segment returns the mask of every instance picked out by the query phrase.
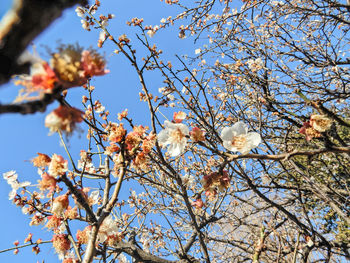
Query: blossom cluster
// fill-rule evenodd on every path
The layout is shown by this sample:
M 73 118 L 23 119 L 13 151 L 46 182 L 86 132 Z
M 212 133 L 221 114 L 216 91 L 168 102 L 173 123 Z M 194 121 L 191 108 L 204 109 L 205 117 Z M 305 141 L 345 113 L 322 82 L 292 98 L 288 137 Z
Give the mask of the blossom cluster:
M 24 60 L 29 60 L 31 63 L 30 74 L 26 76 L 20 76 L 20 77 L 16 84 L 24 86 L 23 94 L 20 93 L 18 100 L 28 99 L 29 95 L 36 91 L 40 95 L 44 93 L 51 93 L 55 87 L 59 86 L 63 89 L 84 85 L 90 77 L 103 75 L 109 72 L 106 68 L 106 63 L 102 56 L 93 50 L 84 50 L 78 46 L 67 45 L 59 48 L 57 52 L 53 54 L 50 63 L 32 55 L 24 54 L 21 59 Z
M 175 157 L 183 153 L 187 144 L 188 138 L 191 138 L 194 142 L 205 141 L 205 132 L 198 127 L 194 127 L 191 132 L 187 126 L 181 122 L 186 118 L 186 114 L 182 112 L 174 113 L 174 121 L 172 122 L 166 120 L 164 123 L 165 128 L 158 134 L 157 138 L 160 145 L 164 147 L 168 146 L 168 152 L 170 156 Z M 231 127 L 225 127 L 222 131 L 220 136 L 223 142 L 223 146 L 228 150 L 235 152 L 239 152 L 243 154 L 247 154 L 252 149 L 258 146 L 261 142 L 261 138 L 259 134 L 255 132 L 248 132 L 248 126 L 242 122 L 240 120 Z
M 80 46 L 67 45 L 59 47 L 57 52 L 53 54 L 49 63 L 27 53 L 23 54 L 20 60 L 31 62 L 30 75 L 20 76 L 16 83 L 18 85 L 22 85 L 26 88 L 20 90 L 19 94 L 16 101 L 39 99 L 44 93 L 51 93 L 58 87 L 63 91 L 73 87 L 85 85 L 90 78 L 94 76 L 100 76 L 109 72 L 106 68 L 106 63 L 102 56 L 98 54 L 95 50 L 83 50 Z M 83 112 L 75 108 L 64 105 L 61 105 L 47 116 L 45 120 L 45 126 L 49 128 L 51 133 L 61 131 L 69 134 L 75 129 L 76 124 L 83 121 Z M 38 94 L 37 96 L 32 94 Z
M 45 224 L 45 228 L 53 232 L 52 244 L 60 259 L 64 262 L 77 262 L 75 256 L 70 252 L 71 248 L 71 242 L 68 236 L 66 226 L 67 220 L 72 220 L 79 217 L 78 209 L 82 208 L 76 197 L 69 191 L 62 193 L 63 189 L 58 186 L 62 177 L 67 175 L 70 177 L 75 176 L 68 169 L 68 161 L 58 154 L 53 154 L 51 157 L 43 153 L 39 153 L 36 157 L 31 160 L 34 167 L 38 168 L 38 172 L 41 177 L 37 185 L 33 185 L 29 182 L 19 183 L 17 174 L 14 170 L 3 174 L 3 177 L 12 188 L 10 197 L 16 205 L 22 208 L 22 212 L 31 216 L 30 225 L 38 225 Z M 97 237 L 97 243 L 105 243 L 109 245 L 113 245 L 122 240 L 124 236 L 120 232 L 117 224 L 111 215 L 104 220 L 99 229 Z M 81 188 L 77 187 L 77 190 L 85 200 L 90 207 L 96 204 L 100 201 L 99 190 L 92 191 L 88 197 L 89 188 Z M 76 235 L 79 244 L 86 244 L 89 236 L 90 227 L 86 227 L 83 231 L 78 230 Z M 22 187 L 25 191 L 27 186 L 36 186 L 40 191 L 40 193 L 34 191 L 32 195 L 26 196 L 26 191 L 16 192 Z M 32 243 L 30 235 L 25 241 L 33 244 L 33 252 L 40 253 L 39 243 Z M 87 153 L 83 152 L 81 155 L 83 160 L 89 160 Z M 75 206 L 71 207 L 71 199 L 73 199 Z M 48 194 L 45 201 L 45 192 Z M 18 253 L 18 248 L 15 252 Z
M 110 144 L 110 145 L 106 147 L 105 152 L 106 155 L 112 156 L 114 163 L 113 174 L 117 175 L 120 167 L 122 167 L 123 158 L 120 151 L 121 149 L 121 144 L 125 144 L 127 151 L 128 156 L 133 160 L 132 164 L 135 169 L 140 170 L 148 170 L 149 157 L 148 156 L 152 149 L 155 144 L 156 139 L 156 135 L 153 133 L 147 134 L 148 127 L 143 127 L 142 125 L 134 126 L 132 131 L 128 133 L 124 127 L 122 123 L 117 123 L 111 122 L 106 128 L 107 135 L 106 137 Z M 127 109 L 120 114 L 118 114 L 118 119 L 121 120 L 124 118 L 127 118 Z
M 83 116 L 84 112 L 80 110 L 73 107 L 70 107 L 61 105 L 56 109 L 47 115 L 45 119 L 45 126 L 49 128 L 51 134 L 52 133 L 62 131 L 68 134 L 72 132 L 76 127 L 76 124 L 82 122 L 83 120 Z
M 303 126 L 300 128 L 299 132 L 304 135 L 305 135 L 307 141 L 309 141 L 315 138 L 321 137 L 322 135 L 321 133 L 325 132 L 330 129 L 330 128 L 332 124 L 332 120 L 325 116 L 326 115 L 322 115 L 312 114 L 308 122 L 304 122 Z
M 20 183 L 17 179 L 18 177 L 18 175 L 15 170 L 14 172 L 13 170 L 3 174 L 3 177 L 11 187 L 12 189 L 10 193 L 9 194 L 9 199 L 12 200 L 16 196 L 17 192 L 18 189 L 27 187 L 28 186 L 32 184 L 28 181 Z
M 225 190 L 229 187 L 230 183 L 230 179 L 229 179 L 227 171 L 223 170 L 225 171 L 219 172 L 213 172 L 207 175 L 205 175 L 202 179 L 202 184 L 205 191 L 205 194 L 209 199 L 213 197 L 217 194 L 217 191 L 221 191 L 220 192 Z

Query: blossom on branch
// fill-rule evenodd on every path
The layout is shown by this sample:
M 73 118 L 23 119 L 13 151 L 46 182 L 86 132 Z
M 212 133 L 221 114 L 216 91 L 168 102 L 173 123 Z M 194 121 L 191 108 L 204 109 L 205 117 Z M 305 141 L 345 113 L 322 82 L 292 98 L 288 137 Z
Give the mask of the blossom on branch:
M 126 130 L 123 128 L 123 124 L 122 123 L 120 124 L 114 123 L 110 123 L 110 124 L 107 130 L 108 130 L 108 139 L 110 142 L 117 143 L 121 142 L 122 140 L 126 134 Z
M 165 129 L 163 129 L 157 136 L 159 144 L 164 147 L 168 145 L 168 151 L 170 155 L 170 156 L 175 157 L 181 154 L 184 150 L 188 140 L 186 136 L 189 136 L 189 131 L 188 127 L 184 124 L 180 123 L 175 124 L 168 121 L 164 122 Z
M 82 53 L 82 59 L 81 59 L 83 71 L 84 71 L 84 76 L 88 78 L 88 77 L 105 75 L 110 71 L 106 69 L 105 70 L 106 63 L 102 56 L 97 53 L 96 51 L 90 50 L 84 50 Z
M 18 173 L 17 175 L 16 171 L 13 170 L 5 173 L 3 173 L 3 177 L 11 187 L 12 189 L 10 193 L 9 194 L 9 200 L 10 200 L 14 199 L 17 194 L 17 190 L 20 188 L 23 188 L 28 186 L 32 184 L 31 183 L 27 181 L 20 183 L 19 182 L 17 179 L 18 177 Z
M 57 215 L 59 215 L 63 214 L 63 211 L 67 209 L 69 204 L 69 202 L 68 195 L 66 194 L 59 196 L 54 199 L 52 206 L 51 212 Z
M 8 182 L 6 183 L 10 184 L 15 181 L 17 181 L 18 175 L 16 172 L 17 171 L 12 170 L 4 173 L 3 174 L 3 178 Z
M 26 89 L 21 89 L 15 102 L 31 99 L 31 100 L 40 98 L 45 93 L 52 93 L 55 87 L 60 87 L 62 90 L 83 85 L 93 76 L 100 76 L 110 72 L 106 68 L 106 60 L 94 50 L 83 50 L 81 47 L 72 45 L 61 45 L 56 53 L 52 54 L 50 64 L 40 58 L 25 52 L 21 59 L 22 61 L 31 63 L 30 71 L 29 75 L 23 75 L 14 83 L 17 85 L 23 85 Z M 39 95 L 32 96 L 33 93 L 37 93 Z
M 197 209 L 201 209 L 204 205 L 204 203 L 202 199 L 201 198 L 200 196 L 199 198 L 198 198 L 190 204 L 195 207 Z
M 116 244 L 117 243 L 118 243 L 123 240 L 124 236 L 122 233 L 115 233 L 117 234 L 109 235 L 106 241 L 107 245 L 112 246 Z
M 263 68 L 264 67 L 264 63 L 261 58 L 256 58 L 258 59 L 250 59 L 245 63 L 247 64 L 249 69 L 253 72 L 255 72 Z
M 106 146 L 104 154 L 107 155 L 112 156 L 112 155 L 120 150 L 119 146 L 115 144 L 111 144 L 110 146 Z
M 62 260 L 67 253 L 70 248 L 71 244 L 71 243 L 68 238 L 68 235 L 66 234 L 57 234 L 59 235 L 54 235 L 52 240 L 53 248 L 54 246 L 56 253 L 60 256 L 58 257 Z
M 33 234 L 31 233 L 29 233 L 27 237 L 24 239 L 24 243 L 31 242 L 32 242 L 32 240 Z
M 234 152 L 239 152 L 243 154 L 247 154 L 250 150 L 258 146 L 261 141 L 261 137 L 258 133 L 254 132 L 248 132 L 248 128 L 247 125 L 240 121 L 236 123 L 231 127 L 225 127 L 222 131 L 220 136 L 223 141 L 223 146 L 227 149 Z
M 53 232 L 58 232 L 57 229 L 61 226 L 62 222 L 62 218 L 58 216 L 55 214 L 51 215 L 53 216 L 48 216 L 48 220 L 45 226 L 48 229 L 52 229 L 55 231 Z
M 120 121 L 125 118 L 127 117 L 128 113 L 128 109 L 126 109 L 122 112 L 117 114 L 118 116 L 118 120 Z
M 78 216 L 78 209 L 76 205 L 73 209 L 71 206 L 68 206 L 68 207 L 64 213 L 64 218 L 73 220 L 74 218 L 75 220 Z
M 197 127 L 194 127 L 190 133 L 190 136 L 191 138 L 194 142 L 205 141 L 205 131 L 204 131 L 201 129 Z
M 48 171 L 50 175 L 56 178 L 64 174 L 68 171 L 68 161 L 64 159 L 61 155 L 53 154 L 53 157 L 52 155 L 51 160 Z
M 152 149 L 155 144 L 156 140 L 156 133 L 155 135 L 152 131 L 143 141 L 142 146 L 141 145 L 142 150 L 145 154 L 150 153 Z
M 150 159 L 144 151 L 140 152 L 139 152 L 134 159 L 132 165 L 132 167 L 136 169 L 136 171 L 143 171 L 141 172 L 149 171 L 150 169 Z
M 31 161 L 35 167 L 42 168 L 49 166 L 49 165 L 51 161 L 51 159 L 48 155 L 40 153 L 36 153 L 39 155 L 31 160 Z
M 30 97 L 33 93 L 39 96 L 45 93 L 51 93 L 54 88 L 56 83 L 58 82 L 58 78 L 56 77 L 55 73 L 52 69 L 47 62 L 43 61 L 38 58 L 37 61 L 33 62 L 30 68 L 30 75 L 21 75 L 17 81 L 15 81 L 15 85 L 21 85 L 26 88 L 20 90 L 15 102 L 19 102 L 25 100 L 32 99 L 36 99 L 36 96 Z
M 324 115 L 311 115 L 310 120 L 310 124 L 312 127 L 314 129 L 319 132 L 324 132 L 330 129 L 330 128 L 332 124 L 332 120 L 328 118 Z
M 66 88 L 68 88 L 76 86 L 80 86 L 86 83 L 86 78 L 84 77 L 84 73 L 81 62 L 82 58 L 82 52 L 81 48 L 77 46 L 68 45 L 60 48 L 58 52 L 53 54 L 50 62 L 61 84 Z
M 61 105 L 56 109 L 45 117 L 45 127 L 47 127 L 50 129 L 50 133 L 59 132 L 57 131 L 62 131 L 68 134 L 72 132 L 76 127 L 76 124 L 81 122 L 83 121 L 83 117 L 81 116 L 85 113 L 78 109 L 71 107 Z
M 209 174 L 204 176 L 201 181 L 202 184 L 205 191 L 206 191 L 206 195 L 208 195 L 208 192 L 216 194 L 216 190 L 223 191 L 227 189 L 230 185 L 230 180 L 228 176 L 228 172 L 224 170 L 225 171 L 219 172 L 213 172 Z
M 47 62 L 43 62 L 41 63 L 37 63 L 32 66 L 31 73 L 32 78 L 31 79 L 31 85 L 35 88 L 50 91 L 54 88 L 54 85 L 58 80 L 54 72 L 48 64 Z
M 39 225 L 44 224 L 45 216 L 40 213 L 36 213 L 31 219 L 31 222 L 28 224 L 31 226 L 35 225 Z
M 127 146 L 127 149 L 130 151 L 135 150 L 139 145 L 142 140 L 142 137 L 146 130 L 142 125 L 138 126 L 134 126 L 133 128 L 133 131 L 127 134 L 125 141 Z
M 89 237 L 91 230 L 91 226 L 89 226 L 91 225 L 87 226 L 82 230 L 84 231 L 78 230 L 77 229 L 76 237 L 79 245 L 80 244 L 87 244 L 89 239 Z
M 59 48 L 59 52 L 54 54 L 51 60 L 51 64 L 61 84 L 66 88 L 80 86 L 86 83 L 88 79 L 94 76 L 100 76 L 105 74 L 109 72 L 106 68 L 105 70 L 106 63 L 104 59 L 96 51 L 92 50 L 82 50 L 80 46 L 67 45 Z
M 302 127 L 299 129 L 299 133 L 305 135 L 306 140 L 309 141 L 313 139 L 313 138 L 317 138 L 322 136 L 321 133 L 316 130 L 311 126 L 310 121 L 306 121 L 308 122 L 304 122 Z
M 102 223 L 99 229 L 98 236 L 98 241 L 100 242 L 104 242 L 109 238 L 107 237 L 112 236 L 118 233 L 118 228 L 116 223 L 113 219 L 111 215 L 110 215 L 106 217 Z
M 187 114 L 184 112 L 180 111 L 178 112 L 174 112 L 173 117 L 173 118 L 175 122 L 176 123 L 180 123 L 186 118 Z
M 302 127 L 300 128 L 299 133 L 305 135 L 307 141 L 309 141 L 313 139 L 314 138 L 318 138 L 322 136 L 322 134 L 321 133 L 326 131 L 329 130 L 332 124 L 332 120 L 328 118 L 324 115 L 311 115 L 310 120 L 306 122 L 304 122 Z
M 39 186 L 39 188 L 41 191 L 50 190 L 50 194 L 51 193 L 56 189 L 57 181 L 54 177 L 45 172 L 41 174 L 41 176 L 42 180 L 38 180 Z

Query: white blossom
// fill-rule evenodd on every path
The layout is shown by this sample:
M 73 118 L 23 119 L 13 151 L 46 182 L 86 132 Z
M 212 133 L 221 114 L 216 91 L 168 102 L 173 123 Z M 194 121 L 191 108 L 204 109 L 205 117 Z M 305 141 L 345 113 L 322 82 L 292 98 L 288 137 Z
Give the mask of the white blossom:
M 13 189 L 13 190 L 10 191 L 8 197 L 9 200 L 13 200 L 16 196 L 17 195 L 17 191 Z
M 17 194 L 17 190 L 20 188 L 26 187 L 32 184 L 28 181 L 27 181 L 20 183 L 19 182 L 17 179 L 18 178 L 18 174 L 13 170 L 10 171 L 5 173 L 3 173 L 3 177 L 11 187 L 12 189 L 9 194 L 9 200 L 12 200 Z
M 158 137 L 158 142 L 164 147 L 168 145 L 168 150 L 169 154 L 173 157 L 175 157 L 181 154 L 184 150 L 188 140 L 186 136 L 189 136 L 189 129 L 185 124 L 179 123 L 172 123 L 168 121 L 164 122 L 165 129 L 164 129 L 158 134 L 157 139 Z
M 174 101 L 175 100 L 175 96 L 171 94 L 168 94 L 167 97 L 169 100 Z
M 101 22 L 101 26 L 105 28 L 106 27 L 108 26 L 108 20 L 104 20 Z
M 78 6 L 75 10 L 76 13 L 78 17 L 82 17 L 83 19 L 85 12 L 83 8 Z
M 106 217 L 102 223 L 99 229 L 98 235 L 98 239 L 101 243 L 107 240 L 108 236 L 110 236 L 118 233 L 118 228 L 116 222 L 117 221 L 114 221 L 111 215 L 110 215 Z
M 21 210 L 23 214 L 27 215 L 31 209 L 30 207 L 23 206 Z
M 14 181 L 10 183 L 11 186 L 13 190 L 18 190 L 20 188 L 26 187 L 32 184 L 28 181 L 27 181 L 20 183 L 18 181 Z
M 15 170 L 13 170 L 3 173 L 3 177 L 7 182 L 8 183 L 10 184 L 11 181 L 16 181 L 18 177 L 18 175 Z
M 80 169 L 84 170 L 85 172 L 94 173 L 96 172 L 96 169 L 94 165 L 91 161 L 87 160 L 81 161 L 83 160 L 78 160 L 78 163 L 77 168 Z
M 106 31 L 101 30 L 99 34 L 99 40 L 103 42 L 104 41 L 106 40 L 107 36 L 108 35 L 104 32 Z
M 283 1 L 277 1 L 273 0 L 272 2 L 271 0 L 271 5 L 274 6 L 280 6 L 284 5 Z
M 99 192 L 99 190 L 96 190 L 92 192 L 91 193 L 89 197 L 89 199 L 91 199 L 93 203 L 93 204 L 97 204 L 99 200 L 99 195 L 100 197 Z
M 236 123 L 231 127 L 225 127 L 222 131 L 220 136 L 223 141 L 223 146 L 227 149 L 234 152 L 239 152 L 243 154 L 247 154 L 250 150 L 258 146 L 261 141 L 261 137 L 258 133 L 254 132 L 248 132 L 248 128 L 247 125 L 240 121 Z
M 88 30 L 90 30 L 90 26 L 89 22 L 85 21 L 87 20 L 82 19 L 81 21 L 80 19 L 83 29 L 90 31 Z
M 153 37 L 155 35 L 155 31 L 151 30 L 149 30 L 148 29 L 147 34 L 149 37 Z
M 332 120 L 328 118 L 327 117 L 326 115 L 322 115 L 312 114 L 310 118 L 310 124 L 316 131 L 320 132 L 324 132 L 330 129 L 330 128 L 332 124 Z
M 52 112 L 48 114 L 45 119 L 45 127 L 48 127 L 50 131 L 49 134 L 50 135 L 51 135 L 60 130 L 60 128 L 62 125 L 62 119 L 54 112 Z
M 262 59 L 260 58 L 256 58 L 258 59 L 251 59 L 247 61 L 248 67 L 253 72 L 255 72 L 263 68 L 264 67 L 264 63 Z

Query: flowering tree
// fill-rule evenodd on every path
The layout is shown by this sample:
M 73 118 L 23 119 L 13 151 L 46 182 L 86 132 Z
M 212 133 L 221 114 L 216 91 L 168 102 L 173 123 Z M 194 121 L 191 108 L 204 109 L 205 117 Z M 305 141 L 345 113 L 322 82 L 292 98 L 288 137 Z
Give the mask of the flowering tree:
M 148 105 L 150 122 L 135 123 L 126 109 L 113 119 L 101 102 L 91 99 L 95 88 L 89 84 L 92 77 L 107 74 L 105 59 L 94 50 L 84 50 L 78 46 L 64 45 L 54 52 L 49 62 L 27 55 L 31 65 L 30 75 L 20 76 L 16 83 L 25 86 L 17 100 L 41 99 L 52 94 L 60 103 L 60 107 L 48 114 L 44 123 L 52 133 L 58 133 L 67 155 L 40 153 L 31 160 L 40 177 L 39 182 L 22 182 L 15 171 L 5 172 L 4 177 L 11 186 L 10 199 L 31 217 L 31 225 L 43 224 L 52 234 L 52 241 L 35 241 L 29 236 L 27 245 L 37 253 L 50 242 L 63 262 L 134 262 L 341 262 L 350 259 L 350 181 L 349 170 L 350 138 L 348 49 L 350 16 L 348 4 L 332 0 L 264 1 L 244 1 L 239 4 L 228 1 L 203 0 L 188 6 L 187 1 L 164 1 L 181 12 L 176 16 L 162 19 L 159 25 L 149 26 L 140 18 L 134 18 L 127 24 L 139 30 L 135 39 L 127 35 L 114 36 L 107 23 L 114 15 L 94 15 L 101 3 L 76 8 L 85 30 L 101 30 L 98 47 L 102 49 L 107 40 L 115 45 L 115 52 L 129 61 L 140 81 L 140 99 Z M 176 56 L 173 62 L 164 62 L 162 56 L 167 53 L 152 43 L 152 37 L 169 28 L 181 39 L 191 38 L 202 46 L 194 51 L 195 57 Z M 79 161 L 72 157 L 63 134 L 70 135 L 83 121 L 87 127 L 87 145 L 82 147 Z M 65 98 L 69 95 L 69 88 L 83 86 L 83 111 L 69 105 Z M 146 79 L 150 71 L 158 73 L 164 84 L 158 89 L 148 85 Z M 125 185 L 131 185 L 134 190 L 127 194 Z M 16 243 L 14 249 L 19 249 L 20 244 Z

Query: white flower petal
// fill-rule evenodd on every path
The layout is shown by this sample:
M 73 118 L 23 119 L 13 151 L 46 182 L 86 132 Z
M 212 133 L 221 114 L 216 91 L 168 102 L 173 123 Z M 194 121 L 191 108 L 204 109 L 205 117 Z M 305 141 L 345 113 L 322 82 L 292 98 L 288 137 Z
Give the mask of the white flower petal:
M 165 128 L 164 130 L 160 131 L 157 136 L 158 142 L 163 146 L 170 144 L 169 139 L 168 141 L 169 136 L 168 132 Z
M 97 204 L 99 199 L 99 192 L 100 191 L 96 190 L 92 192 L 91 191 L 90 197 L 93 201 L 93 204 Z
M 260 134 L 259 134 L 255 132 L 251 132 L 247 134 L 247 139 L 250 143 L 251 147 L 251 149 L 257 147 L 261 142 L 261 138 Z
M 176 124 L 173 123 L 167 120 L 165 121 L 164 122 L 165 129 L 169 128 L 170 129 L 176 129 L 177 125 L 176 127 Z
M 8 181 L 8 182 L 12 189 L 17 190 L 20 186 L 18 182 L 19 181 Z
M 234 133 L 234 129 L 233 131 L 232 127 L 225 127 L 222 131 L 220 136 L 223 141 L 231 141 L 235 134 Z
M 174 143 L 170 144 L 170 145 L 168 149 L 169 154 L 173 157 L 175 157 L 181 154 L 184 150 L 187 143 L 186 142 L 184 143 Z
M 232 145 L 231 141 L 224 141 L 223 144 L 224 147 L 229 150 L 233 152 L 236 152 L 237 150 L 237 148 Z
M 240 149 L 236 151 L 240 152 L 242 154 L 248 154 L 251 150 L 253 147 L 249 147 L 251 146 L 248 141 L 247 144 L 243 147 Z
M 10 184 L 11 181 L 13 181 L 17 180 L 18 176 L 15 170 L 13 170 L 3 173 L 3 178 Z
M 181 123 L 177 124 L 178 127 L 184 135 L 188 136 L 189 134 L 189 128 L 184 124 Z
M 28 214 L 29 212 L 29 207 L 24 207 L 26 206 L 22 207 L 22 209 L 21 209 L 23 214 Z
M 168 150 L 169 154 L 173 157 L 180 155 L 184 150 L 187 143 L 187 137 L 185 136 L 189 136 L 189 129 L 185 124 L 179 123 L 174 123 L 167 121 L 164 122 L 165 129 L 164 129 L 157 135 L 157 139 L 161 146 L 165 146 L 169 145 Z
M 248 128 L 246 124 L 240 121 L 236 123 L 232 126 L 232 128 L 235 133 L 235 135 L 240 135 L 247 134 L 248 130 Z
M 14 188 L 9 194 L 9 200 L 13 200 L 14 198 L 17 194 L 16 190 Z
M 111 215 L 110 215 L 106 217 L 102 223 L 99 230 L 98 235 L 99 242 L 103 242 L 108 239 L 108 235 L 113 235 L 117 233 L 118 233 L 118 227 L 116 223 L 113 219 Z

